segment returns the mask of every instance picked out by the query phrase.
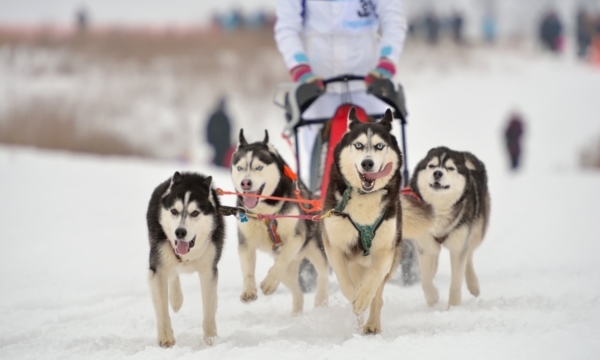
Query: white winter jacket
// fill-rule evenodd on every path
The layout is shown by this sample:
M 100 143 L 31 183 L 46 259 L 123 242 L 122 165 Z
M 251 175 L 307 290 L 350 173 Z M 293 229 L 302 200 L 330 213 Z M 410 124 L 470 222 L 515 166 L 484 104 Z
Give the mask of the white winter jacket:
M 365 75 L 376 66 L 380 57 L 386 57 L 396 63 L 401 53 L 406 33 L 406 24 L 400 0 L 277 0 L 277 21 L 275 27 L 275 40 L 289 70 L 302 63 L 308 63 L 316 75 L 325 78 L 346 74 Z

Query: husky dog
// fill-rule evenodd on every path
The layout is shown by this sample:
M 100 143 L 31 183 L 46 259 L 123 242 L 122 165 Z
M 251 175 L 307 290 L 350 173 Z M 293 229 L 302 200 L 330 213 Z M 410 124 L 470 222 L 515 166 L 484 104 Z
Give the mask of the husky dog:
M 205 177 L 199 174 L 175 172 L 172 178 L 159 185 L 152 194 L 147 211 L 147 220 L 150 247 L 149 264 L 149 280 L 157 322 L 157 337 L 159 345 L 163 347 L 172 347 L 175 343 L 168 310 L 167 297 L 174 312 L 178 312 L 182 306 L 183 298 L 178 272 L 199 272 L 202 293 L 204 341 L 211 346 L 213 338 L 217 336 L 215 317 L 217 306 L 217 288 L 218 274 L 217 265 L 221 256 L 225 233 L 223 217 L 218 212 L 220 206 L 216 191 L 211 187 L 212 177 Z
M 454 151 L 445 147 L 439 147 L 430 150 L 427 155 L 416 167 L 410 186 L 424 202 L 433 206 L 436 214 L 436 223 L 433 229 L 424 236 L 411 238 L 416 244 L 424 293 L 428 305 L 432 306 L 439 301 L 439 292 L 433 284 L 433 278 L 437 269 L 439 253 L 442 245 L 449 249 L 451 262 L 451 282 L 449 296 L 449 306 L 461 305 L 461 289 L 464 276 L 471 295 L 478 296 L 480 292 L 479 283 L 473 267 L 473 253 L 482 241 L 487 228 L 490 210 L 490 199 L 487 186 L 487 177 L 484 164 L 471 153 Z
M 249 216 L 238 223 L 239 246 L 238 250 L 240 258 L 244 284 L 241 299 L 244 303 L 257 300 L 257 292 L 255 280 L 255 271 L 256 251 L 261 250 L 274 256 L 275 261 L 260 286 L 263 294 L 270 295 L 276 290 L 281 282 L 292 291 L 294 315 L 303 311 L 303 294 L 298 280 L 299 264 L 306 257 L 314 266 L 317 273 L 317 286 L 315 305 L 326 305 L 328 300 L 327 288 L 329 267 L 320 238 L 316 234 L 316 226 L 314 222 L 295 218 L 281 218 L 274 220 L 262 220 Z M 269 142 L 267 130 L 263 141 L 249 144 L 246 140 L 242 129 L 239 135 L 239 145 L 233 156 L 231 172 L 233 182 L 237 192 L 249 195 L 267 195 L 288 198 L 296 198 L 294 192 L 296 188 L 294 175 L 281 157 Z M 296 203 L 246 196 L 239 196 L 237 205 L 250 214 L 283 215 L 300 215 L 304 213 Z M 304 199 L 310 198 L 309 192 L 301 181 L 297 179 L 296 183 Z
M 391 133 L 393 116 L 389 108 L 379 123 L 360 123 L 353 107 L 348 114 L 348 130 L 334 150 L 334 161 L 331 167 L 329 184 L 323 208 L 324 212 L 332 211 L 333 216 L 323 219 L 323 241 L 328 258 L 339 282 L 343 294 L 353 305 L 355 314 L 361 314 L 370 306 L 370 314 L 362 330 L 367 334 L 379 333 L 381 329 L 380 315 L 383 302 L 382 296 L 385 283 L 392 275 L 401 258 L 401 240 L 404 232 L 411 236 L 425 234 L 434 221 L 430 207 L 409 199 L 400 199 L 402 156 L 396 139 Z

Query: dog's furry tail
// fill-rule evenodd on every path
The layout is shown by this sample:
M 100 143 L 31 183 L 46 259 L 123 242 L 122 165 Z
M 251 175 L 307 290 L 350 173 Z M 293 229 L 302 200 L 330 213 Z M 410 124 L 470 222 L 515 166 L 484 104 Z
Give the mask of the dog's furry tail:
M 432 206 L 411 196 L 405 195 L 401 195 L 402 221 L 402 238 L 407 239 L 413 239 L 421 237 L 429 233 L 435 224 L 435 213 Z

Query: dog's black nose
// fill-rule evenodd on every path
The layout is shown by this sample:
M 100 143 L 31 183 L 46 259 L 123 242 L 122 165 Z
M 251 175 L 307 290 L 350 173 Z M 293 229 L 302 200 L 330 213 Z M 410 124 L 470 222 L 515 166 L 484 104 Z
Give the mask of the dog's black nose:
M 434 172 L 433 175 L 436 180 L 440 179 L 443 175 L 444 174 L 440 171 L 438 170 Z
M 243 191 L 244 190 L 250 190 L 252 186 L 252 181 L 249 179 L 243 179 L 241 183 Z
M 361 162 L 361 167 L 362 165 L 363 170 L 367 171 L 371 171 L 373 169 L 374 165 L 374 164 L 373 160 L 369 159 L 366 159 Z
M 187 234 L 187 230 L 184 228 L 178 228 L 175 230 L 175 234 L 177 238 L 178 239 L 184 239 Z

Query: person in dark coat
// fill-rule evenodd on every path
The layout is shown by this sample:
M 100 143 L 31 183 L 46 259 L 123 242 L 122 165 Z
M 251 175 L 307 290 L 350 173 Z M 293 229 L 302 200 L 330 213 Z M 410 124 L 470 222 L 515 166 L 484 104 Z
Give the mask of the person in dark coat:
M 550 10 L 544 17 L 541 24 L 540 29 L 540 39 L 545 48 L 553 52 L 559 52 L 562 50 L 562 46 L 563 26 L 556 12 Z
M 438 18 L 432 10 L 426 16 L 424 20 L 425 30 L 426 28 L 427 40 L 431 45 L 437 45 L 439 37 L 440 28 L 441 26 L 440 22 Z
M 577 53 L 580 58 L 583 58 L 587 55 L 589 47 L 591 43 L 593 32 L 593 23 L 591 18 L 585 9 L 580 9 L 577 14 L 576 22 L 578 50 Z
M 505 131 L 505 137 L 507 149 L 510 157 L 512 170 L 517 170 L 520 164 L 521 148 L 521 138 L 523 134 L 523 121 L 521 115 L 516 112 L 512 114 L 507 127 Z
M 225 110 L 225 98 L 220 99 L 217 107 L 210 117 L 206 127 L 206 140 L 214 150 L 214 156 L 212 162 L 214 165 L 222 167 L 228 167 L 230 160 L 225 157 L 231 147 L 231 127 L 230 120 Z
M 463 42 L 463 30 L 464 20 L 463 15 L 459 12 L 458 11 L 453 14 L 451 21 L 452 31 L 454 41 L 458 44 L 462 44 Z

